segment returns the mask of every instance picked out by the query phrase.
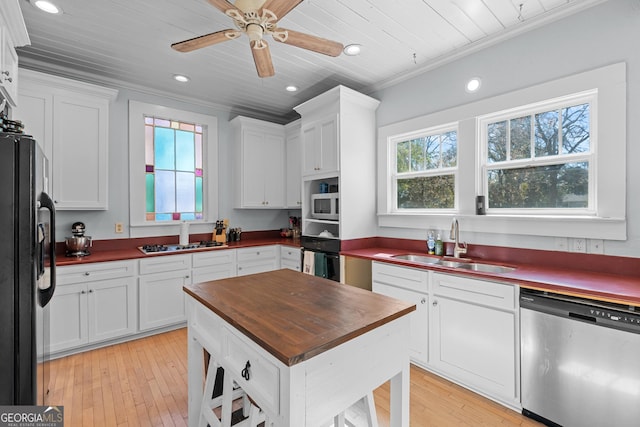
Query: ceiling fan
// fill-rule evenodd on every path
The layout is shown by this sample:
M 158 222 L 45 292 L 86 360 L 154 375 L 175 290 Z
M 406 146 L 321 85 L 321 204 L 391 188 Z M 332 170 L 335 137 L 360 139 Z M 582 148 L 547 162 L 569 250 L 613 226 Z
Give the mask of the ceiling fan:
M 230 29 L 223 30 L 175 43 L 170 46 L 180 52 L 188 52 L 237 38 L 246 33 L 250 41 L 250 45 L 258 75 L 262 77 L 269 77 L 275 74 L 268 43 L 262 37 L 269 33 L 275 41 L 335 57 L 339 56 L 343 49 L 343 45 L 337 42 L 311 35 L 278 27 L 276 23 L 304 0 L 236 0 L 234 4 L 226 0 L 206 0 L 212 5 L 233 19 L 238 30 Z

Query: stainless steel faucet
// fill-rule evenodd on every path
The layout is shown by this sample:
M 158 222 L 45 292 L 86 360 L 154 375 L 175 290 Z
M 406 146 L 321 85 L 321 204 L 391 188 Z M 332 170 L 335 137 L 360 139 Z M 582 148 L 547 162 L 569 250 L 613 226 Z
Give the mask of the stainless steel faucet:
M 450 233 L 450 239 L 454 240 L 454 258 L 460 258 L 460 255 L 466 254 L 467 250 L 467 244 L 465 243 L 460 244 L 459 239 L 459 225 L 458 221 L 455 217 L 452 222 Z

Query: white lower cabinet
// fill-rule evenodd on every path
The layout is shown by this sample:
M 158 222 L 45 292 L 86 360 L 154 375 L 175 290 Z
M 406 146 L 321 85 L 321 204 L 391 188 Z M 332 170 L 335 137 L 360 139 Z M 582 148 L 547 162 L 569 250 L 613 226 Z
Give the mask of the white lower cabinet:
M 57 288 L 50 305 L 50 350 L 52 354 L 82 346 L 121 337 L 135 333 L 137 329 L 136 317 L 137 311 L 137 293 L 135 277 L 135 261 L 118 261 L 57 268 Z
M 144 331 L 186 322 L 186 307 L 183 286 L 191 284 L 191 254 L 182 254 L 180 255 L 160 256 L 140 260 L 139 293 L 139 331 Z
M 518 354 L 519 336 L 517 324 L 517 289 L 512 285 L 473 279 L 452 275 L 432 273 L 432 293 L 429 334 L 430 340 L 430 364 L 434 369 L 459 382 L 498 400 L 513 406 L 518 406 Z
M 377 262 L 372 262 L 372 291 L 416 304 L 416 311 L 411 314 L 410 349 L 412 362 L 513 408 L 519 408 L 519 368 L 518 288 L 513 285 Z
M 411 303 L 416 304 L 416 311 L 410 314 L 410 358 L 416 363 L 424 366 L 428 364 L 428 326 L 429 322 L 428 313 L 428 272 L 423 270 L 402 267 L 376 262 L 372 262 L 372 291 Z
M 300 248 L 289 247 L 287 246 L 281 246 L 280 249 L 281 253 L 280 260 L 280 268 L 286 268 L 291 269 L 297 271 L 301 271 L 301 253 Z
M 198 283 L 232 277 L 236 276 L 236 250 L 220 250 L 218 251 L 204 252 L 194 253 L 192 263 L 192 283 Z
M 237 249 L 237 276 L 247 275 L 276 270 L 280 265 L 280 245 L 271 245 L 269 246 L 260 246 Z

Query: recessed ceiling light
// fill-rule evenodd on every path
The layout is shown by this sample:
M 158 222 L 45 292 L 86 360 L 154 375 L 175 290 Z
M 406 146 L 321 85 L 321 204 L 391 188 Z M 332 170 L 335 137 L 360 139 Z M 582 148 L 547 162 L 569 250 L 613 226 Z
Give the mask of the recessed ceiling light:
M 31 2 L 34 6 L 43 11 L 52 14 L 58 14 L 62 13 L 62 10 L 57 6 L 51 2 L 47 0 L 31 0 Z
M 188 76 L 177 74 L 176 74 L 172 77 L 177 81 L 183 83 L 190 81 L 190 79 Z
M 289 92 L 294 92 L 298 91 L 298 87 L 294 85 L 289 85 L 284 89 Z
M 345 46 L 343 50 L 344 54 L 350 56 L 355 56 L 360 54 L 361 52 L 361 47 L 363 47 L 359 44 L 350 44 L 346 46 Z
M 474 77 L 467 82 L 465 88 L 467 92 L 471 93 L 475 92 L 480 88 L 481 84 L 481 79 L 476 77 Z

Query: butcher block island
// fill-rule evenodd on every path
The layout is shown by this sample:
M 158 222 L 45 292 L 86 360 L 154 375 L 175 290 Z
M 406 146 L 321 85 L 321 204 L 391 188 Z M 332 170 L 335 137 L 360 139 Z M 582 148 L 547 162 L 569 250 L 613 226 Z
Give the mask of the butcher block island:
M 341 423 L 346 410 L 355 403 L 362 402 L 367 411 L 369 425 L 377 426 L 372 391 L 390 379 L 391 427 L 409 427 L 409 313 L 415 310 L 415 305 L 321 278 L 290 270 L 278 270 L 270 272 L 201 283 L 183 287 L 187 294 L 189 359 L 189 426 L 229 426 L 231 421 L 231 400 L 242 397 L 248 412 L 259 414 L 265 426 L 298 427 L 321 427 L 335 420 Z M 224 369 L 222 396 L 212 399 L 213 385 L 218 366 Z M 206 381 L 203 360 L 204 348 L 211 356 Z M 212 413 L 211 407 L 216 407 L 221 419 Z M 254 425 L 248 419 L 244 425 Z

